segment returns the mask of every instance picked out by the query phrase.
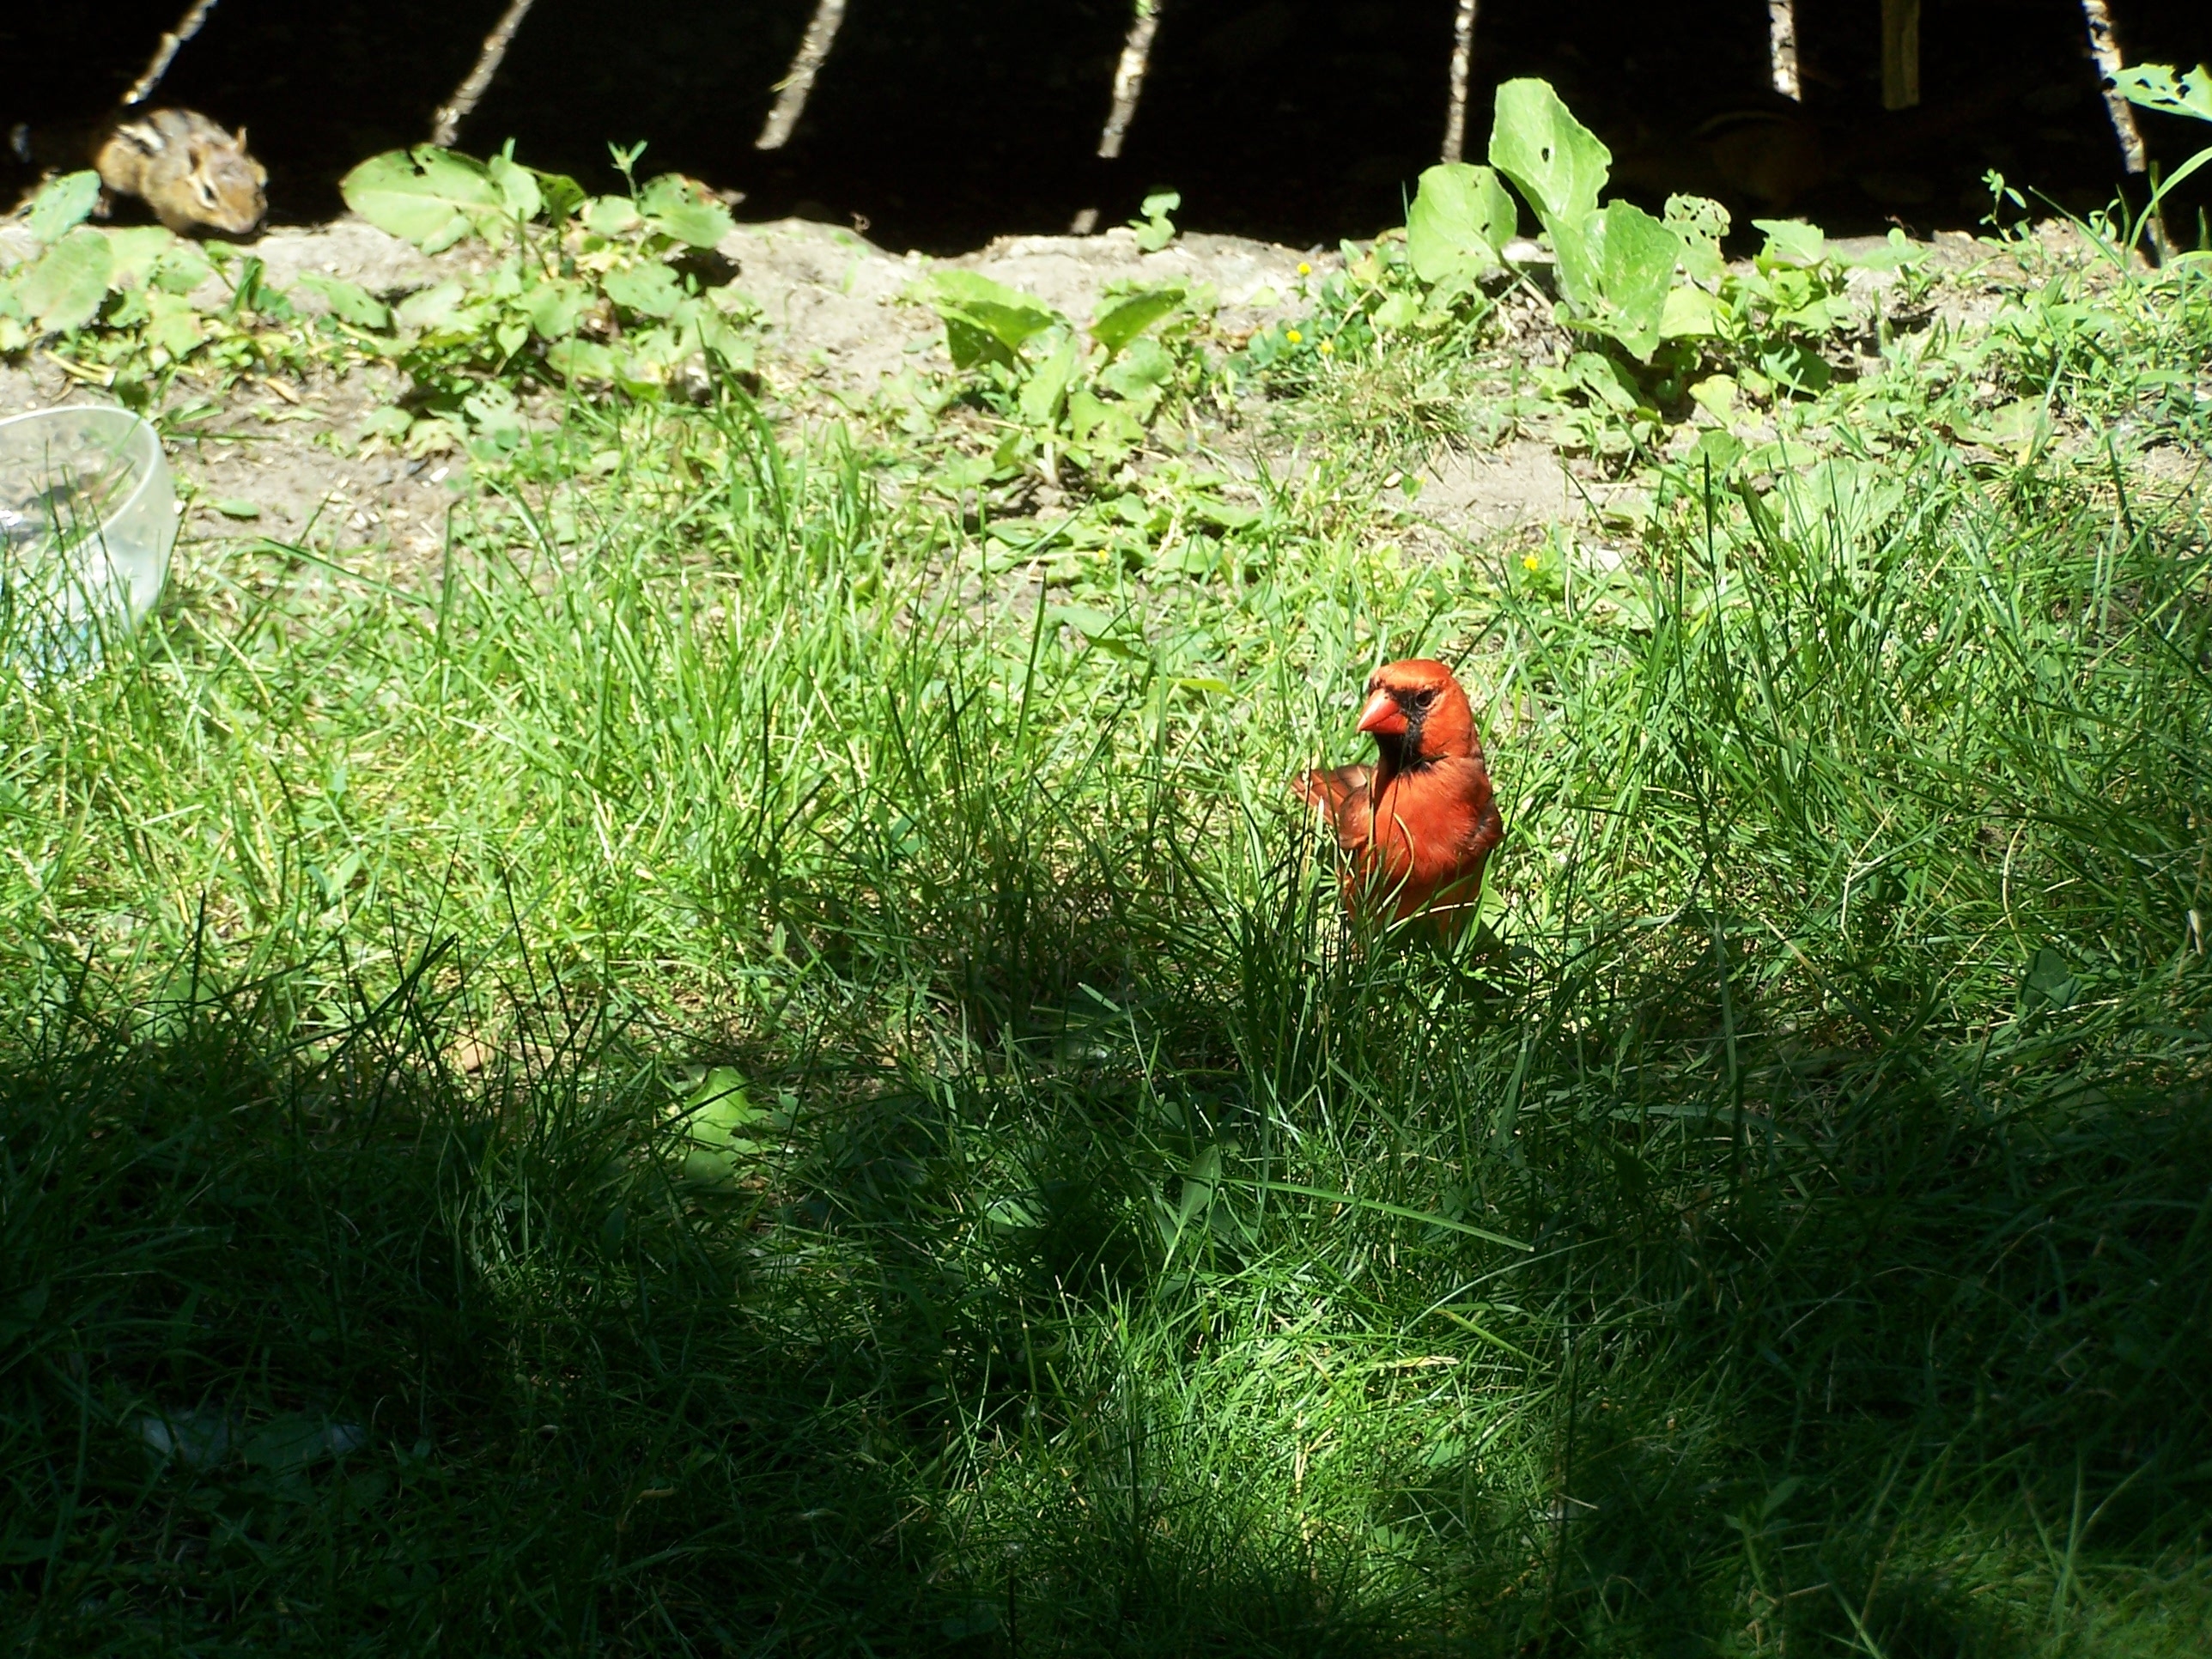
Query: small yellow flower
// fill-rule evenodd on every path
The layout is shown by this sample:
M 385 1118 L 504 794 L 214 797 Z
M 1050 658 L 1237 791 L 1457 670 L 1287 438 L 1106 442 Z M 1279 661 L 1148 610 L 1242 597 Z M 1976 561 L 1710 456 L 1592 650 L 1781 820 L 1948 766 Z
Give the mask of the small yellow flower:
M 1324 338 L 1317 343 L 1316 349 L 1318 352 L 1323 355 L 1332 354 L 1334 350 L 1334 342 Z
M 1525 554 L 1522 562 L 1525 570 L 1534 572 L 1540 568 L 1542 562 L 1539 555 L 1533 553 Z
M 1310 263 L 1301 261 L 1297 267 L 1297 274 L 1302 277 L 1310 276 L 1313 270 Z
M 1290 343 L 1294 344 L 1299 343 L 1304 337 L 1299 330 L 1294 328 L 1286 331 L 1285 338 Z

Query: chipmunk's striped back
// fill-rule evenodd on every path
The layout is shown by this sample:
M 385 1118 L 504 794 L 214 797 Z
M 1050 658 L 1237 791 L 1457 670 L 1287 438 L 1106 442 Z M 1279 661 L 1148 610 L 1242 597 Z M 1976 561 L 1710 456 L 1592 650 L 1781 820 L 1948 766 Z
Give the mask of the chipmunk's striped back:
M 256 228 L 265 213 L 266 171 L 246 150 L 245 128 L 233 134 L 196 111 L 161 109 L 111 120 L 94 135 L 90 160 L 109 193 L 142 198 L 167 227 L 179 233 L 210 229 L 238 235 Z

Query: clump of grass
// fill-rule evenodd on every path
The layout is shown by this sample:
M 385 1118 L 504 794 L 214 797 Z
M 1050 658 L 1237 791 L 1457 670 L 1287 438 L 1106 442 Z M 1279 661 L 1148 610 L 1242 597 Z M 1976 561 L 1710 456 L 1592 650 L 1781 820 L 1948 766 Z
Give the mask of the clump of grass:
M 1366 498 L 1324 471 L 1244 534 L 1233 583 L 1126 586 L 1103 615 L 961 588 L 941 554 L 955 530 L 878 496 L 849 452 L 779 439 L 737 400 L 702 414 L 575 415 L 420 584 L 389 584 L 286 547 L 185 565 L 182 599 L 130 656 L 83 683 L 7 688 L 1 1091 L 6 1617 L 28 1650 L 1376 1651 L 2195 1651 L 2206 1625 L 2203 1322 L 2212 1163 L 2202 932 L 2208 641 L 2201 526 L 2049 458 L 1993 475 L 1934 445 L 1910 467 L 1831 467 L 1789 488 L 1680 491 L 1631 557 L 1534 574 L 1472 552 L 1419 568 L 1362 548 Z M 1467 641 L 1512 827 L 1491 902 L 1497 945 L 1466 959 L 1350 951 L 1279 780 L 1347 744 L 1348 695 L 1379 656 Z

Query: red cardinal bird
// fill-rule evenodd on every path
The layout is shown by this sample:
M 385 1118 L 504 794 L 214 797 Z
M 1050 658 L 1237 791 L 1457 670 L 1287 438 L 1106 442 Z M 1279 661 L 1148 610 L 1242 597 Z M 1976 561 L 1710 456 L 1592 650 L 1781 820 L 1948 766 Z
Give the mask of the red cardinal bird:
M 1310 772 L 1293 787 L 1328 819 L 1348 861 L 1344 883 L 1346 907 L 1355 921 L 1405 920 L 1426 912 L 1439 940 L 1453 940 L 1474 917 L 1486 860 L 1502 837 L 1503 827 L 1467 696 L 1445 665 L 1418 658 L 1386 665 L 1370 676 L 1358 730 L 1373 735 L 1379 751 L 1378 763 Z

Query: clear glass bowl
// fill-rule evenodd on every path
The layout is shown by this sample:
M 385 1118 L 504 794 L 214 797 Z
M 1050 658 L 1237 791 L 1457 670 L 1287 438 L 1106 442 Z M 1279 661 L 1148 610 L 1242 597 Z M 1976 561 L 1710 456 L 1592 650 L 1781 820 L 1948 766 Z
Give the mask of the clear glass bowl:
M 155 606 L 161 591 L 178 528 L 173 483 L 156 433 L 145 421 L 125 409 L 86 405 L 59 408 L 0 419 L 0 659 L 34 672 L 59 672 L 98 660 L 103 645 L 125 634 Z

